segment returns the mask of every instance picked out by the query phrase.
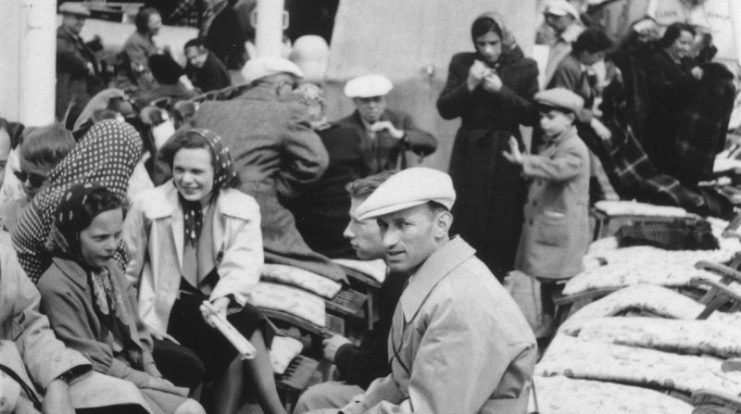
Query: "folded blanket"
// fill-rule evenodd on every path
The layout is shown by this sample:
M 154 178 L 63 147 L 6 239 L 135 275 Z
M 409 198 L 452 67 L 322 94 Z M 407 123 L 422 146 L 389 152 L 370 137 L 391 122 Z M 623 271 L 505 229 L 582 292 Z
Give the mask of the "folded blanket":
M 358 271 L 372 278 L 381 283 L 385 280 L 387 268 L 385 263 L 382 259 L 370 260 L 335 259 L 332 261 L 340 266 Z
M 333 298 L 342 288 L 341 284 L 332 280 L 309 271 L 292 266 L 276 264 L 264 264 L 262 271 L 262 278 L 267 281 L 282 283 L 303 289 L 329 299 Z
M 741 371 L 722 372 L 721 367 L 722 360 L 709 356 L 697 356 L 676 354 L 649 349 L 632 347 L 595 341 L 585 341 L 563 334 L 558 334 L 551 343 L 543 358 L 536 366 L 536 375 L 546 376 L 565 375 L 572 378 L 608 381 L 630 384 L 662 387 L 688 393 L 705 388 L 736 394 L 741 393 Z
M 540 414 L 688 414 L 692 413 L 693 407 L 689 404 L 670 396 L 650 389 L 607 382 L 573 379 L 562 376 L 545 377 L 535 376 L 535 382 Z M 533 407 L 527 412 L 534 412 Z
M 285 312 L 305 320 L 319 327 L 324 327 L 326 322 L 325 303 L 323 299 L 315 295 L 300 289 L 288 286 L 266 282 L 259 282 L 251 291 L 254 304 L 257 308 L 271 309 Z
M 625 215 L 655 217 L 686 217 L 690 214 L 684 209 L 679 207 L 665 206 L 661 206 L 633 201 L 621 200 L 617 201 L 605 200 L 595 202 L 595 209 L 609 216 L 618 216 Z
M 741 357 L 741 330 L 734 325 L 729 325 L 716 320 L 681 320 L 645 317 L 609 317 L 593 319 L 585 322 L 578 336 L 579 340 L 605 342 L 629 346 L 654 349 L 670 352 L 686 354 L 707 354 L 723 358 Z

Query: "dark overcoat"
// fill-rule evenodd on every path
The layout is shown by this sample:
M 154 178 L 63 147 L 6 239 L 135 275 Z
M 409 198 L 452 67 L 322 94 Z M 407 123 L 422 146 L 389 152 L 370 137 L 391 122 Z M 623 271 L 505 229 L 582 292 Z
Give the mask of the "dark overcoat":
M 526 190 L 526 186 L 518 167 L 504 159 L 502 152 L 508 148 L 509 137 L 514 137 L 521 143 L 520 125 L 533 125 L 538 116 L 531 99 L 538 89 L 538 70 L 535 61 L 524 57 L 520 49 L 516 48 L 500 57 L 496 70 L 503 83 L 502 89 L 495 93 L 486 92 L 479 87 L 470 92 L 466 85 L 469 69 L 477 58 L 477 53 L 461 53 L 454 55 L 450 63 L 447 83 L 437 100 L 437 109 L 444 119 L 461 118 L 461 126 L 455 137 L 449 170 L 458 197 L 453 208 L 454 218 L 453 231 L 458 233 L 477 250 L 477 254 L 497 277 L 502 278 L 507 271 L 512 269 L 522 224 L 522 209 Z

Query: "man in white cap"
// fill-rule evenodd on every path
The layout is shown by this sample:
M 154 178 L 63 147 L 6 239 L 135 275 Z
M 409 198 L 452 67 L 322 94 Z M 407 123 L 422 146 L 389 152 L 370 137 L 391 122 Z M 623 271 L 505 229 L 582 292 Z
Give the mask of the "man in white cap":
M 352 99 L 356 109 L 352 114 L 340 120 L 338 124 L 355 128 L 363 139 L 361 149 L 370 174 L 374 174 L 384 170 L 401 169 L 419 163 L 422 157 L 429 155 L 436 150 L 437 142 L 434 136 L 416 127 L 408 114 L 400 111 L 394 111 L 387 109 L 386 95 L 390 92 L 393 86 L 390 80 L 380 75 L 368 75 L 351 79 L 346 85 L 344 91 L 346 96 Z M 417 155 L 417 160 L 407 158 L 407 150 Z
M 449 238 L 449 231 L 453 218 L 450 212 L 456 197 L 449 174 L 426 168 L 410 168 L 394 175 L 385 182 L 358 207 L 356 214 L 363 220 L 375 218 L 380 228 L 386 258 L 391 274 L 409 274 L 409 280 L 396 308 L 388 341 L 391 374 L 373 381 L 367 391 L 341 410 L 344 414 L 367 413 L 453 413 L 460 414 L 491 413 L 526 414 L 537 350 L 533 334 L 517 305 L 484 264 L 475 257 L 475 250 L 459 237 Z
M 91 42 L 85 43 L 80 36 L 86 18 L 90 16 L 90 11 L 81 3 L 66 2 L 59 7 L 59 11 L 62 16 L 62 22 L 57 31 L 56 104 L 55 113 L 58 120 L 62 120 L 71 105 L 71 112 L 75 115 L 81 111 L 89 99 L 104 87 L 101 77 L 101 66 L 94 52 L 101 49 L 100 38 L 96 36 Z
M 302 76 L 300 69 L 287 59 L 270 57 L 258 57 L 247 62 L 242 71 L 244 77 L 252 87 L 233 100 L 204 102 L 194 116 L 195 126 L 209 129 L 220 135 L 229 149 L 241 182 L 239 189 L 255 198 L 259 202 L 261 213 L 261 224 L 266 262 L 296 266 L 335 280 L 345 280 L 344 272 L 326 257 L 311 250 L 296 228 L 294 216 L 280 201 L 295 198 L 309 184 L 319 179 L 327 168 L 328 154 L 318 135 L 311 129 L 306 108 L 300 104 L 288 101 L 291 91 Z
M 578 37 L 584 29 L 580 19 L 580 15 L 575 6 L 566 0 L 549 0 L 546 4 L 544 11 L 545 24 L 553 30 L 555 38 L 549 46 L 551 47 L 545 71 L 545 85 L 549 85 L 559 63 L 571 52 L 571 45 Z

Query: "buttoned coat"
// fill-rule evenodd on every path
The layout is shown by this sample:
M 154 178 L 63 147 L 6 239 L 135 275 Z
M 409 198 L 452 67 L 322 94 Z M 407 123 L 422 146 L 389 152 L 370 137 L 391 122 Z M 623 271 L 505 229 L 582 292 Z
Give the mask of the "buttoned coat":
M 124 223 L 123 238 L 130 255 L 125 275 L 138 289 L 139 314 L 144 322 L 156 332 L 166 332 L 172 307 L 178 295 L 182 274 L 184 242 L 184 222 L 183 211 L 179 203 L 178 192 L 173 183 L 169 181 L 161 186 L 141 193 L 134 201 Z M 240 306 L 250 301 L 250 291 L 259 280 L 263 263 L 263 249 L 260 228 L 260 210 L 253 198 L 234 189 L 221 189 L 218 198 L 211 206 L 214 215 L 212 240 L 214 241 L 212 253 L 217 272 L 220 278 L 211 292 L 210 299 L 229 296 Z
M 117 355 L 112 347 L 107 344 L 107 338 L 110 328 L 102 323 L 94 304 L 94 293 L 88 279 L 88 272 L 73 260 L 54 257 L 52 263 L 39 280 L 38 288 L 42 295 L 41 308 L 49 317 L 51 325 L 58 337 L 73 349 L 77 350 L 87 356 L 96 371 L 119 378 L 134 380 L 132 369 L 143 371 L 145 366 L 154 363 L 152 355 L 153 346 L 151 337 L 138 315 L 134 297 L 126 294 L 131 292 L 124 275 L 116 263 L 108 266 L 116 291 L 121 293 L 124 320 L 114 317 L 114 321 L 118 324 L 122 333 L 126 337 L 120 339 L 124 346 L 124 351 Z
M 437 249 L 410 278 L 396 308 L 388 341 L 391 374 L 373 382 L 360 401 L 352 403 L 342 409 L 343 413 L 388 414 L 392 413 L 521 414 L 526 413 L 534 366 L 537 352 L 534 335 L 517 305 L 484 264 L 474 256 L 475 251 L 459 236 Z
M 532 179 L 524 211 L 524 222 L 516 262 L 516 268 L 531 276 L 549 279 L 561 279 L 573 276 L 582 270 L 582 260 L 590 241 L 588 217 L 589 182 L 589 151 L 577 134 L 575 127 L 572 127 L 563 134 L 546 144 L 538 155 L 523 155 L 523 174 Z
M 363 154 L 363 159 L 369 175 L 388 170 L 401 169 L 418 164 L 422 158 L 434 152 L 437 147 L 437 141 L 433 135 L 418 128 L 414 123 L 410 115 L 400 111 L 394 111 L 386 109 L 379 120 L 391 122 L 395 128 L 404 131 L 404 137 L 400 139 L 393 138 L 386 130 L 377 133 L 375 139 L 369 138 L 363 121 L 358 110 L 337 122 L 342 126 L 353 128 L 361 139 L 360 147 Z M 408 159 L 411 154 L 412 159 Z
M 260 206 L 264 249 L 266 262 L 295 266 L 335 280 L 344 280 L 345 276 L 341 269 L 327 258 L 311 250 L 297 230 L 293 215 L 284 205 L 285 200 L 293 199 L 306 190 L 308 185 L 320 179 L 328 166 L 329 156 L 319 136 L 311 129 L 306 109 L 299 104 L 279 100 L 274 86 L 264 83 L 253 87 L 233 100 L 203 103 L 194 118 L 195 126 L 212 130 L 222 137 L 224 143 L 229 149 L 241 182 L 239 189 L 255 198 Z

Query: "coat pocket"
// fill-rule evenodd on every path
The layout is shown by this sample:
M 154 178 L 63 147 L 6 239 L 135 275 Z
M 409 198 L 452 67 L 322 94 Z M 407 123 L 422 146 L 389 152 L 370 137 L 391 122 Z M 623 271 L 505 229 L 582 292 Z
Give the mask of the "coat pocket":
M 534 238 L 534 242 L 541 245 L 552 246 L 561 246 L 566 244 L 568 231 L 567 220 L 565 212 L 557 210 L 547 209 L 536 219 Z

